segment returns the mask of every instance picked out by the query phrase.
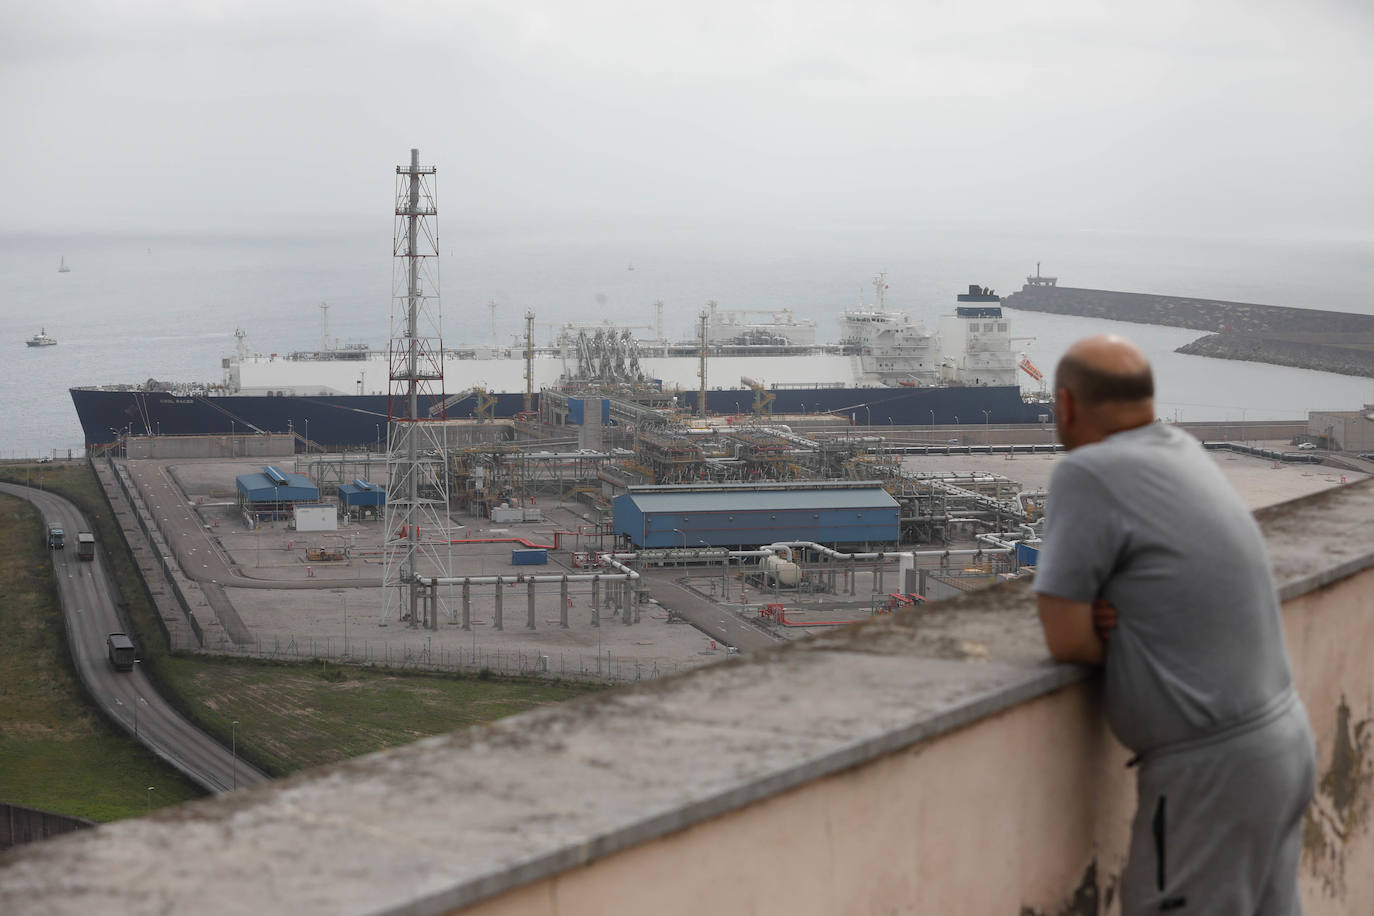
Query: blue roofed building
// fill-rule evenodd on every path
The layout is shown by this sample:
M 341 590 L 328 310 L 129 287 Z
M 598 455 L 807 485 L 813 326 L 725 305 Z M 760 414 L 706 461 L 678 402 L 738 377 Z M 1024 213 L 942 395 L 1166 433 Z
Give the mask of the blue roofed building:
M 297 505 L 318 503 L 320 490 L 304 475 L 292 472 L 283 472 L 272 466 L 265 466 L 261 472 L 239 475 L 236 479 L 237 497 L 239 509 L 251 517 L 262 518 L 289 516 L 293 507 Z
M 870 481 L 837 481 L 831 482 L 682 485 L 631 487 L 628 492 L 614 498 L 614 532 L 639 548 L 754 546 L 782 541 L 809 541 L 829 545 L 895 545 L 899 536 L 898 502 L 878 483 Z
M 340 485 L 337 490 L 337 497 L 340 514 L 361 517 L 379 517 L 386 501 L 386 491 L 382 486 L 360 479 L 355 479 L 351 482 Z

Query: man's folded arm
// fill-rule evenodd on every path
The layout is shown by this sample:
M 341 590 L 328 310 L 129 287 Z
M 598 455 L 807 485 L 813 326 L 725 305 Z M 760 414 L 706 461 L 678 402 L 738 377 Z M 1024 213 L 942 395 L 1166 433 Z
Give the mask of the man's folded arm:
M 1091 602 L 1074 600 L 1042 593 L 1038 596 L 1038 612 L 1050 654 L 1058 662 L 1073 662 L 1102 665 L 1104 657 L 1104 644 L 1095 629 Z

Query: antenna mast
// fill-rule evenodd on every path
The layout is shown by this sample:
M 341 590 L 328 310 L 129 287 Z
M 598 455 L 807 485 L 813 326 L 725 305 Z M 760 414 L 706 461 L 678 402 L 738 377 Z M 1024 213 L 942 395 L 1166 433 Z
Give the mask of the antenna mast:
M 523 407 L 526 414 L 532 412 L 533 378 L 532 364 L 533 350 L 532 334 L 535 314 L 532 310 L 526 310 L 525 319 L 524 351 L 526 388 Z
M 702 311 L 699 316 L 700 322 L 700 363 L 698 372 L 700 380 L 700 384 L 698 400 L 698 415 L 705 419 L 707 413 L 706 405 L 707 397 L 707 365 L 708 343 L 708 311 Z M 715 302 L 707 303 L 714 308 Z
M 886 271 L 881 271 L 872 281 L 876 292 L 875 305 L 875 310 L 880 311 L 885 310 L 884 297 L 884 292 L 887 286 L 886 279 Z
M 418 575 L 445 576 L 452 567 L 449 528 L 441 321 L 434 166 L 420 167 L 418 149 L 412 149 L 409 166 L 397 166 L 393 286 L 389 356 L 387 486 L 383 549 L 384 561 L 382 626 L 394 617 L 412 627 L 438 628 L 437 592 L 425 603 Z M 428 411 L 432 404 L 440 407 L 432 417 Z

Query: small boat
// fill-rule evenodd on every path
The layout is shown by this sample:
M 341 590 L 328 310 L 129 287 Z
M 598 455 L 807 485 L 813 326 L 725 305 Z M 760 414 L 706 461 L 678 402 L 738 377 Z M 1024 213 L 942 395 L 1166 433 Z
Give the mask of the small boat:
M 62 273 L 70 272 L 71 269 L 65 264 L 65 259 L 64 255 L 61 259 L 60 265 L 57 272 Z
M 42 347 L 53 346 L 57 344 L 57 340 L 46 334 L 45 328 L 41 328 L 39 333 L 26 341 L 26 345 L 30 347 Z

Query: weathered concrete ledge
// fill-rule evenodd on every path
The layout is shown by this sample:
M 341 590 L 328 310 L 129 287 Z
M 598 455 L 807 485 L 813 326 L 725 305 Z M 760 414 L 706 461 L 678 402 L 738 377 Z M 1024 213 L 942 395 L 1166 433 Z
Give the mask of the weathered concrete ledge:
M 256 789 L 37 845 L 0 857 L 0 911 L 8 913 L 162 912 L 441 913 L 510 892 L 690 828 L 788 796 L 790 791 L 918 747 L 1085 679 L 1085 670 L 1052 664 L 1045 655 L 1028 589 L 1019 582 L 678 676 L 601 694 L 371 756 Z M 1310 594 L 1374 566 L 1374 480 L 1264 510 L 1260 515 L 1285 600 Z M 545 900 L 537 912 L 557 910 Z

